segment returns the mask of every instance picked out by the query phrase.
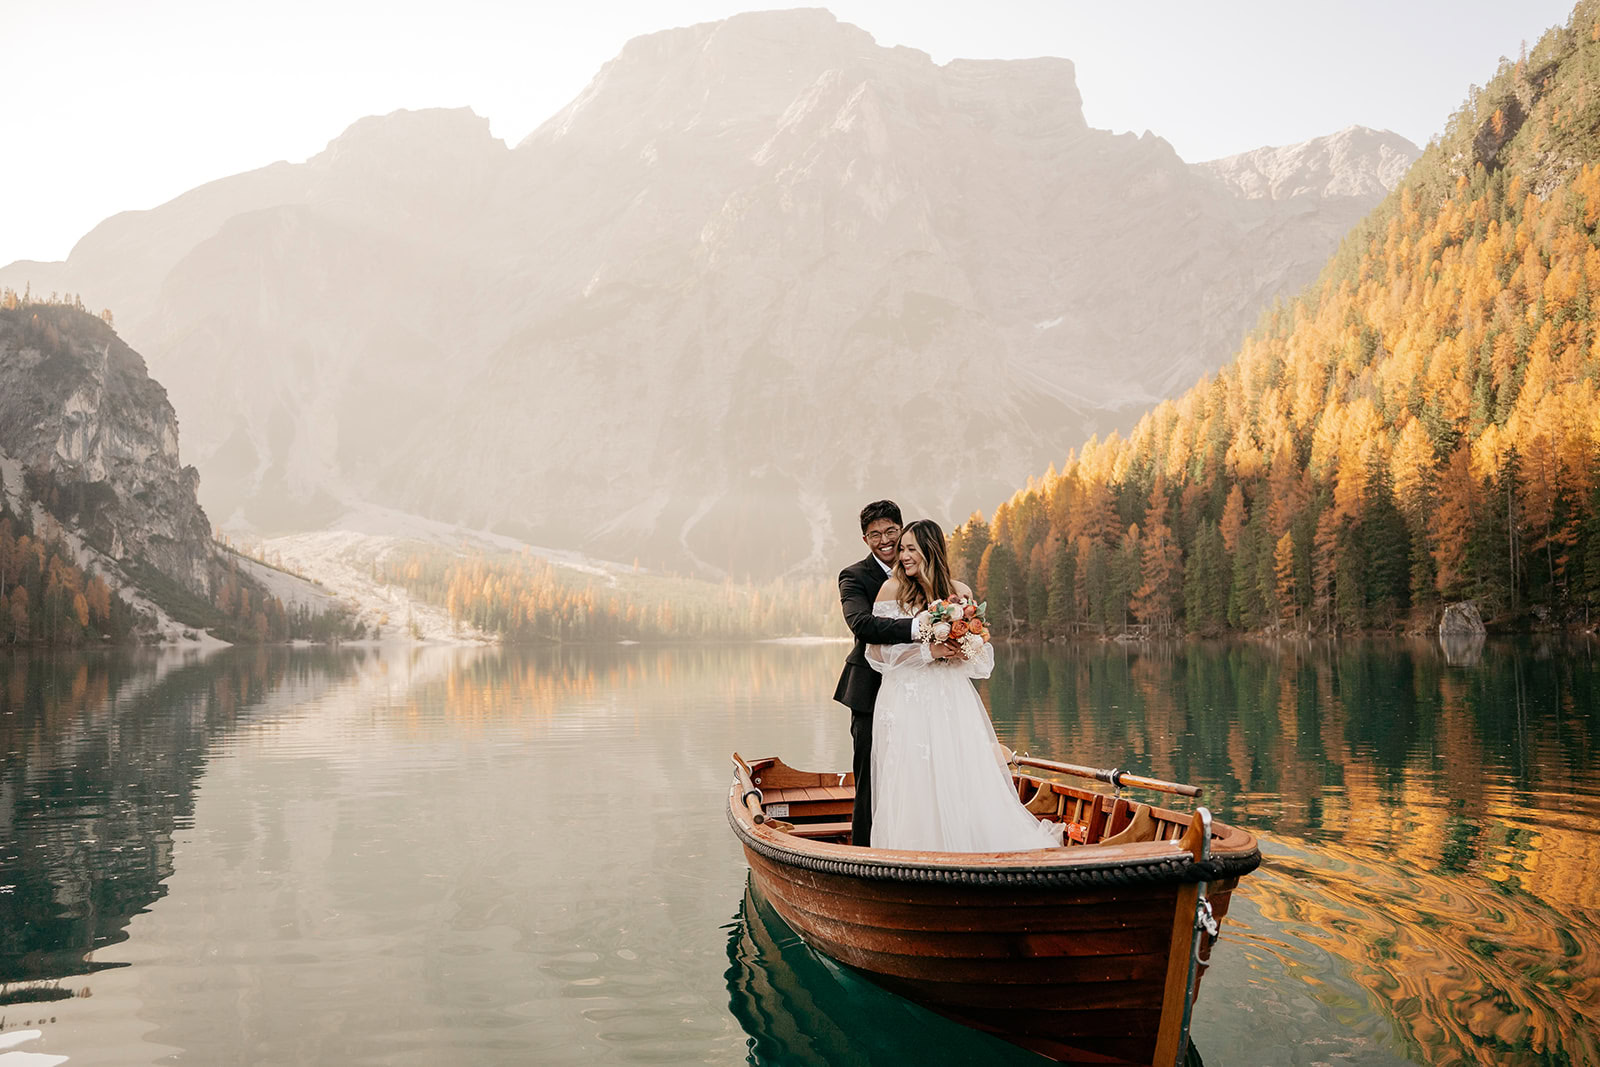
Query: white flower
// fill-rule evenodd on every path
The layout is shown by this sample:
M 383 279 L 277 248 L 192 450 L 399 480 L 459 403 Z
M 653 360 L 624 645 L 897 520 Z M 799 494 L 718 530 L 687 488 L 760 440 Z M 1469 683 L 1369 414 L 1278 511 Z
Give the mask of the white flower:
M 968 659 L 974 658 L 981 652 L 984 642 L 980 636 L 970 633 L 963 636 L 960 640 L 960 645 L 964 656 Z
M 933 639 L 937 641 L 942 641 L 949 637 L 952 625 L 948 622 L 938 622 L 933 626 L 932 633 Z

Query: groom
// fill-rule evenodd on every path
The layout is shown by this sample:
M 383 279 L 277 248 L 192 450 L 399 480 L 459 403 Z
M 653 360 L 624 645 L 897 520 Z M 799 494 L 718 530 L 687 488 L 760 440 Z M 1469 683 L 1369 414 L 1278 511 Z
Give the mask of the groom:
M 852 844 L 863 846 L 871 844 L 871 766 L 873 711 L 882 676 L 865 659 L 866 644 L 904 644 L 915 640 L 918 619 L 893 619 L 874 616 L 873 603 L 896 558 L 902 523 L 901 513 L 894 501 L 882 500 L 868 504 L 859 514 L 863 538 L 870 551 L 868 557 L 840 571 L 838 580 L 841 605 L 846 622 L 856 640 L 847 659 L 833 698 L 851 709 L 855 795 L 852 823 Z

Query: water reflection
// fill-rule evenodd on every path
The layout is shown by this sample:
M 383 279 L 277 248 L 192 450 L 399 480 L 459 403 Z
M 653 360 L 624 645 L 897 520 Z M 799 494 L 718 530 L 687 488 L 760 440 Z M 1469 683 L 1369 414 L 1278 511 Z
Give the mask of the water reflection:
M 235 728 L 244 709 L 300 698 L 352 669 L 362 654 L 292 654 L 286 649 L 255 649 L 205 657 L 155 652 L 0 656 L 0 911 L 0 1002 L 20 1003 L 68 995 L 57 987 L 26 984 L 90 973 L 104 967 L 89 958 L 96 949 L 123 941 L 129 920 L 161 897 L 173 867 L 173 832 L 192 817 L 194 786 L 204 772 L 206 747 L 217 734 Z
M 747 880 L 744 898 L 729 929 L 727 978 L 730 1010 L 748 1035 L 748 1064 L 770 1067 L 928 1063 L 1047 1064 L 1049 1060 L 933 1014 L 883 990 L 807 947 Z
M 722 892 L 744 868 L 715 811 L 732 748 L 745 743 L 805 755 L 833 742 L 815 694 L 830 691 L 837 667 L 831 647 L 549 649 L 230 650 L 199 661 L 137 656 L 18 657 L 1 661 L 0 882 L 0 996 L 16 1002 L 62 996 L 44 1011 L 0 1012 L 0 1032 L 37 1020 L 46 1051 L 89 1062 L 152 1063 L 180 1053 L 199 1062 L 332 1062 L 377 1056 L 385 1062 L 730 1062 L 744 1039 L 727 1011 Z
M 1447 664 L 1451 666 L 1476 666 L 1481 660 L 1486 644 L 1486 637 L 1483 633 L 1466 634 L 1452 633 L 1439 635 L 1439 643 L 1444 653 Z
M 839 669 L 831 646 L 814 647 L 772 644 L 760 646 L 718 645 L 649 646 L 577 646 L 491 650 L 459 663 L 433 680 L 410 686 L 404 697 L 413 722 L 420 709 L 442 706 L 453 722 L 465 725 L 503 721 L 509 716 L 536 720 L 574 714 L 597 703 L 615 706 L 619 695 L 666 691 L 701 702 L 707 715 L 739 715 L 754 707 L 795 703 L 825 707 Z
M 848 762 L 848 716 L 829 701 L 842 647 L 692 647 L 517 650 L 233 650 L 201 660 L 139 655 L 0 656 L 0 999 L 68 999 L 0 1015 L 0 1029 L 50 1013 L 42 1043 L 80 1059 L 312 1062 L 361 1057 L 420 1063 L 454 1049 L 470 1062 L 630 1062 L 645 1059 L 770 1063 L 948 1061 L 951 1047 L 1027 1062 L 1027 1054 L 920 1011 L 814 955 L 750 900 L 724 931 L 745 864 L 720 815 L 731 749 L 827 768 Z M 1196 1019 L 1196 1042 L 1220 1063 L 1600 1063 L 1600 671 L 1593 642 L 1486 643 L 1475 666 L 1456 666 L 1435 641 L 1006 649 L 986 691 L 1002 738 L 1025 749 L 1202 783 L 1218 815 L 1265 832 L 1266 865 L 1236 895 Z
M 1083 648 L 1036 653 L 1012 649 L 989 687 L 997 728 L 1023 748 L 1074 752 L 1079 762 L 1121 765 L 1206 786 L 1207 800 L 1223 817 L 1267 832 L 1265 866 L 1241 888 L 1259 909 L 1261 929 L 1231 923 L 1224 935 L 1311 984 L 1332 958 L 1395 1025 L 1407 1055 L 1421 1062 L 1600 1062 L 1600 779 L 1592 744 L 1600 719 L 1600 676 L 1591 642 L 1486 645 L 1473 668 L 1457 668 L 1435 644 L 1421 642 L 1182 645 L 1143 650 Z M 1222 968 L 1238 955 L 1219 950 Z
M 34 984 L 92 972 L 104 966 L 90 959 L 94 950 L 123 941 L 129 920 L 162 897 L 173 870 L 173 834 L 193 817 L 195 785 L 205 773 L 208 748 L 247 721 L 269 732 L 298 728 L 273 721 L 276 712 L 314 702 L 331 688 L 348 688 L 339 706 L 369 724 L 373 709 L 382 709 L 381 728 L 390 735 L 424 737 L 448 728 L 456 737 L 511 720 L 534 727 L 564 713 L 579 723 L 581 709 L 596 702 L 615 705 L 619 694 L 668 689 L 737 715 L 753 704 L 800 699 L 824 688 L 827 670 L 811 650 L 693 647 L 666 649 L 441 650 L 413 651 L 238 649 L 205 656 L 152 651 L 0 656 L 0 1003 L 51 998 L 58 990 Z M 679 730 L 677 759 L 704 760 L 692 733 Z M 278 735 L 282 745 L 304 745 L 304 740 Z

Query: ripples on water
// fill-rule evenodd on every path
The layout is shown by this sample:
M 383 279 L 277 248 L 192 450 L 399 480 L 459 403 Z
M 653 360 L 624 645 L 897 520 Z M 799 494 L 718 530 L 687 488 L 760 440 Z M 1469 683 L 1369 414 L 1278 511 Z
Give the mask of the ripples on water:
M 0 657 L 0 1035 L 43 1031 L 23 1047 L 85 1063 L 191 1062 L 648 1062 L 859 1063 L 1032 1058 L 914 1008 L 811 953 L 746 897 L 743 861 L 720 813 L 731 749 L 821 768 L 847 765 L 847 713 L 828 702 L 842 648 L 722 648 L 547 650 L 235 650 L 198 660 L 144 654 Z M 1237 893 L 1201 1001 L 1195 1039 L 1210 1063 L 1600 1063 L 1600 775 L 1591 743 L 1600 719 L 1600 677 L 1591 643 L 1487 647 L 1454 667 L 1436 647 L 1420 643 L 1007 650 L 987 693 L 1001 737 L 1023 749 L 1197 782 L 1219 816 L 1263 832 L 1267 863 Z
M 1201 1002 L 1209 1012 L 1228 1006 L 1258 1019 L 1270 1004 L 1284 1027 L 1283 1044 L 1267 1062 L 1316 1062 L 1333 1052 L 1375 1062 L 1594 1063 L 1600 1055 L 1600 775 L 1592 742 L 1600 720 L 1600 680 L 1593 642 L 1490 646 L 1474 663 L 1452 667 L 1433 645 L 1419 643 L 1179 646 L 1125 655 L 1097 650 L 1014 657 L 991 689 L 998 724 L 1018 742 L 1056 751 L 1074 747 L 1081 762 L 1124 765 L 1201 784 L 1221 817 L 1263 831 L 1266 862 L 1237 895 L 1226 941 Z M 1253 1041 L 1272 1029 L 1259 1024 L 1216 1037 L 1214 1027 L 1198 1030 L 1204 1048 L 1220 1062 L 1262 1062 Z M 1315 1009 L 1349 1022 L 1349 1029 L 1294 1039 L 1296 1015 Z

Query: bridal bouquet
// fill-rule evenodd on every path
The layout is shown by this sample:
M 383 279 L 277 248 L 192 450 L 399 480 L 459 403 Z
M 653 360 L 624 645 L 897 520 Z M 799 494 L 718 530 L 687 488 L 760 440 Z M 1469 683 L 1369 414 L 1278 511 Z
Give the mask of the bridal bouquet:
M 950 640 L 960 648 L 963 658 L 970 660 L 980 652 L 984 644 L 990 641 L 991 635 L 985 621 L 986 603 L 978 603 L 974 599 L 958 595 L 934 601 L 928 608 L 929 616 L 927 625 L 921 628 L 921 640 L 925 643 Z

